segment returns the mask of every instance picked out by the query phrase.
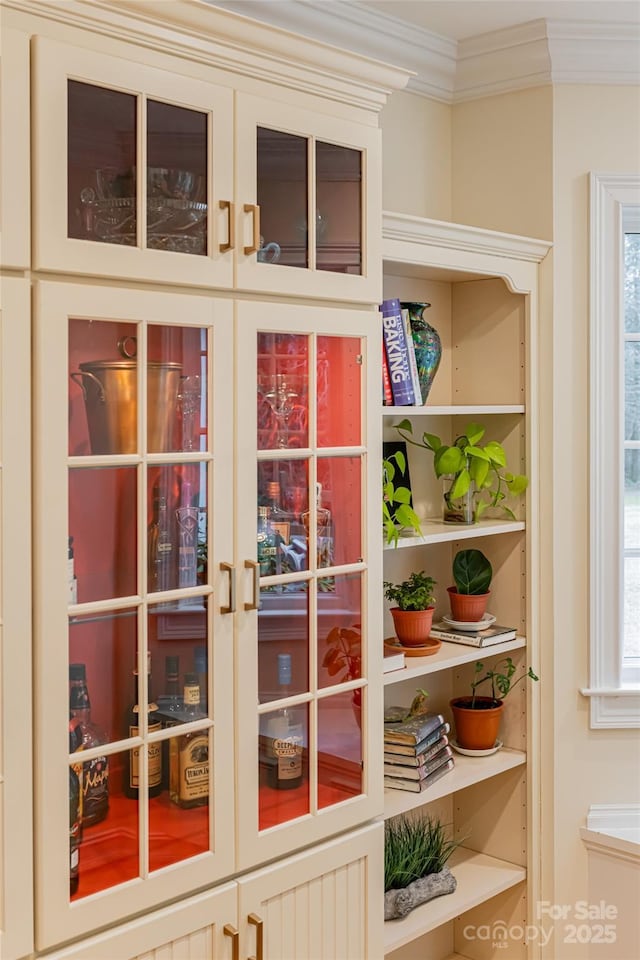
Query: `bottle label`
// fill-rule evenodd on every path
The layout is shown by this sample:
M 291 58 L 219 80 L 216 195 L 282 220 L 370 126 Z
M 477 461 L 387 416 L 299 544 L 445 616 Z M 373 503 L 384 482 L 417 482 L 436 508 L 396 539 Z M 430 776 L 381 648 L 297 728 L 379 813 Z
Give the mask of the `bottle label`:
M 277 776 L 278 780 L 296 779 L 302 775 L 302 738 L 293 734 L 286 737 L 281 737 L 267 740 L 266 749 L 267 756 L 275 758 L 277 765 Z
M 105 809 L 108 805 L 109 764 L 108 758 L 103 756 L 87 762 L 83 765 L 82 816 L 83 820 L 90 820 L 95 817 L 100 818 L 105 815 Z
M 177 794 L 178 803 L 188 803 L 195 800 L 208 797 L 209 791 L 209 741 L 207 733 L 202 733 L 183 738 L 177 743 L 172 740 L 174 778 L 178 783 L 174 783 L 173 792 Z M 174 762 L 177 758 L 177 770 Z
M 184 686 L 184 705 L 200 705 L 200 689 L 198 684 L 193 686 Z
M 162 778 L 162 743 L 153 743 L 148 745 L 148 785 L 150 789 L 161 784 Z M 139 789 L 139 748 L 134 748 L 131 752 L 131 758 L 129 779 L 130 787 L 134 789 Z M 148 733 L 162 729 L 162 724 L 158 722 L 148 724 Z M 138 736 L 139 730 L 138 726 L 129 726 L 129 737 Z

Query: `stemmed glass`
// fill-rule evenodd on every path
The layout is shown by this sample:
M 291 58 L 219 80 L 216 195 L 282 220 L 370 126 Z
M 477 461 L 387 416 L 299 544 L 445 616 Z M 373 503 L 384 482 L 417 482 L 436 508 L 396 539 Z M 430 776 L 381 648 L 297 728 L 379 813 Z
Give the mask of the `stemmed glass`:
M 201 379 L 199 375 L 189 375 L 180 377 L 178 397 L 182 419 L 182 450 L 189 451 L 196 449 L 195 436 L 196 416 L 200 413 L 201 397 Z
M 259 382 L 259 393 L 267 403 L 275 416 L 277 425 L 276 446 L 285 449 L 288 445 L 288 422 L 295 405 L 295 401 L 300 395 L 287 379 L 286 374 L 277 374 L 262 377 Z

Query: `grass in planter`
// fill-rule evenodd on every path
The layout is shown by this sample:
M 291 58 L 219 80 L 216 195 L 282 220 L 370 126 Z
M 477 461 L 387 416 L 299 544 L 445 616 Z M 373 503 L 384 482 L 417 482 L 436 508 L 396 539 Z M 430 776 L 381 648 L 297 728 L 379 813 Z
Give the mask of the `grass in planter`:
M 385 892 L 394 889 L 401 889 L 418 879 L 441 871 L 456 848 L 460 845 L 460 841 L 447 838 L 444 826 L 436 819 L 427 814 L 417 817 L 397 817 L 385 822 Z

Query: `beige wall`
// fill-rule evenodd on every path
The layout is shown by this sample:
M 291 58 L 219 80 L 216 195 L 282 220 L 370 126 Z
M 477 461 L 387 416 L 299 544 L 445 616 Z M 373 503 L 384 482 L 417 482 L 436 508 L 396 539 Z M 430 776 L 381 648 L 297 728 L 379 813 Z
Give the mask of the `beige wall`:
M 452 217 L 456 221 L 499 231 L 546 239 L 552 238 L 552 87 L 545 86 L 457 104 L 452 111 L 453 194 Z
M 588 408 L 589 239 L 588 230 L 588 172 L 640 172 L 640 88 L 626 87 L 557 86 L 554 91 L 554 268 L 555 276 L 552 349 L 556 362 L 553 408 L 553 455 L 556 477 L 573 477 L 571 496 L 554 496 L 555 646 L 555 672 L 554 848 L 555 899 L 568 903 L 588 896 L 587 857 L 578 833 L 590 804 L 637 801 L 640 789 L 638 735 L 634 730 L 589 730 L 589 703 L 576 692 L 588 679 L 588 467 L 589 447 L 584 415 Z M 554 960 L 584 957 L 584 949 L 555 946 Z
M 451 108 L 447 105 L 408 93 L 400 92 L 391 96 L 381 115 L 383 151 L 383 209 L 391 211 L 439 220 L 451 220 L 451 179 L 452 175 L 451 152 Z

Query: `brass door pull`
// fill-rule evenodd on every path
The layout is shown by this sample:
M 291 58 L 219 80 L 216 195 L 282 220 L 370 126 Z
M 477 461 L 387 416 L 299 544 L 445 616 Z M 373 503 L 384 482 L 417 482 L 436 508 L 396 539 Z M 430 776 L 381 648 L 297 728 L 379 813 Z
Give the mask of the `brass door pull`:
M 234 565 L 226 562 L 220 562 L 220 569 L 229 573 L 229 606 L 220 606 L 220 614 L 228 614 L 236 612 L 236 571 Z
M 250 204 L 244 203 L 244 213 L 253 213 L 253 235 L 252 244 L 243 248 L 245 256 L 246 255 L 257 252 L 260 246 L 260 207 L 256 204 Z
M 260 567 L 258 561 L 246 560 L 244 562 L 245 569 L 251 569 L 253 572 L 253 598 L 251 602 L 244 602 L 244 610 L 255 610 L 259 609 L 260 581 Z
M 232 960 L 240 960 L 239 955 L 239 931 L 231 924 L 224 924 L 223 931 L 224 935 L 232 938 Z
M 248 960 L 263 960 L 263 935 L 264 931 L 262 919 L 257 915 L 253 913 L 250 913 L 247 918 L 249 923 L 256 927 L 256 952 L 255 956 L 249 957 Z
M 219 200 L 220 209 L 227 209 L 227 215 L 228 239 L 226 243 L 219 244 L 219 248 L 220 252 L 225 252 L 235 249 L 235 205 L 232 201 L 224 200 Z

